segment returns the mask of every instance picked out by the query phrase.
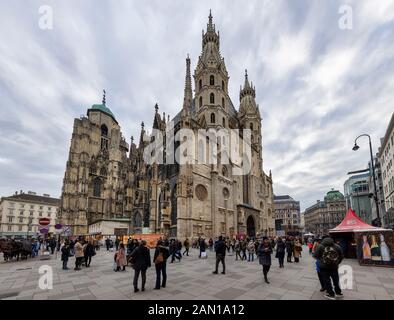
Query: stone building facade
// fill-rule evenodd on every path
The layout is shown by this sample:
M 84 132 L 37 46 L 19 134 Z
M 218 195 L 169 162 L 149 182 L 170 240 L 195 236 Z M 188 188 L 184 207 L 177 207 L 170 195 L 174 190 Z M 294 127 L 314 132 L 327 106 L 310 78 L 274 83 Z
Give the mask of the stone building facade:
M 346 201 L 344 195 L 338 191 L 332 190 L 327 193 L 323 201 L 317 201 L 317 203 L 310 207 L 306 209 L 304 213 L 305 225 L 305 231 L 314 233 L 319 236 L 328 235 L 330 229 L 334 228 L 341 223 L 345 216 L 347 211 L 346 208 Z
M 46 228 L 49 234 L 55 233 L 55 225 L 57 221 L 57 216 L 59 208 L 60 199 L 51 197 L 47 194 L 42 195 L 38 195 L 34 192 L 30 191 L 26 192 L 20 191 L 11 196 L 1 198 L 0 203 L 0 237 L 36 237 L 41 234 L 40 229 L 39 220 L 42 218 L 48 218 L 50 222 Z
M 202 52 L 198 59 L 197 66 L 194 72 L 194 94 L 191 73 L 191 60 L 187 56 L 183 105 L 180 111 L 171 121 L 159 113 L 159 106 L 155 105 L 152 133 L 148 135 L 142 122 L 139 142 L 132 138 L 129 146 L 122 135 L 117 121 L 103 98 L 103 104 L 91 106 L 86 117 L 75 119 L 74 128 L 62 191 L 61 219 L 66 224 L 72 225 L 74 234 L 87 233 L 89 229 L 99 232 L 94 224 L 117 221 L 120 229 L 129 222 L 129 233 L 160 233 L 179 238 L 204 236 L 213 237 L 221 234 L 231 236 L 246 234 L 253 236 L 260 234 L 274 235 L 272 174 L 267 175 L 263 170 L 262 139 L 262 120 L 256 99 L 256 91 L 245 72 L 244 86 L 240 89 L 238 110 L 234 107 L 228 92 L 229 77 L 224 60 L 220 52 L 220 38 L 210 14 L 206 32 L 202 34 Z M 226 137 L 209 135 L 209 128 L 215 132 L 237 130 L 238 138 L 246 139 L 245 128 L 250 134 L 250 153 L 241 155 L 242 162 L 222 161 L 229 156 L 230 148 L 243 146 L 245 142 L 229 142 Z M 186 130 L 193 135 L 194 151 L 182 148 Z M 187 157 L 186 163 L 168 161 L 171 155 Z M 242 167 L 250 168 L 246 174 L 233 173 Z M 150 162 L 146 160 L 146 155 L 158 160 Z M 161 148 L 159 141 L 164 141 Z M 214 162 L 206 160 L 214 158 Z
M 297 234 L 301 232 L 300 202 L 295 200 L 291 196 L 287 195 L 283 195 L 279 196 L 274 196 L 275 218 L 275 227 L 277 234 L 293 234 Z

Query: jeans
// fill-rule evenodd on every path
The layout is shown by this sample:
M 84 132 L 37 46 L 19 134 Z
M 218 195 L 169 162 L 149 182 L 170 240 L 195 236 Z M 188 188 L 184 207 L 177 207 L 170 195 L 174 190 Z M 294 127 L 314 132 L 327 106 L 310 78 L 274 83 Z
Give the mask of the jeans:
M 243 259 L 240 254 L 240 251 L 236 251 L 236 260 L 238 260 L 238 256 L 242 261 Z
M 82 265 L 82 261 L 83 257 L 77 257 L 75 260 L 75 267 L 76 269 L 80 269 L 81 265 Z
M 288 252 L 287 255 L 287 262 L 292 262 L 292 252 Z
M 163 288 L 166 286 L 167 275 L 166 270 L 166 264 L 164 261 L 163 263 L 159 263 L 155 265 L 156 271 L 156 286 L 155 286 L 158 290 L 160 287 L 160 283 Z M 161 275 L 163 276 L 162 283 L 161 282 Z
M 188 257 L 189 255 L 189 248 L 186 248 L 184 252 L 183 251 L 183 255 L 185 255 L 185 252 Z
M 216 257 L 216 265 L 215 272 L 218 272 L 219 263 L 221 262 L 223 267 L 223 274 L 225 271 L 225 256 L 220 254 L 217 254 Z
M 86 256 L 85 254 L 85 263 L 86 267 L 89 267 L 91 262 L 91 258 L 92 260 L 91 256 Z
M 242 250 L 242 260 L 246 260 L 247 258 L 246 254 L 246 250 Z
M 67 265 L 68 261 L 67 260 L 63 260 L 63 270 L 67 269 Z
M 282 267 L 284 266 L 284 254 L 285 256 L 284 252 L 282 253 L 277 253 L 277 255 L 279 262 L 279 266 Z
M 325 289 L 325 286 L 323 278 L 320 271 L 317 271 L 319 281 L 322 289 Z
M 138 287 L 138 283 L 139 275 L 141 272 L 142 284 L 142 289 L 146 288 L 145 287 L 146 279 L 146 274 L 147 268 L 141 269 L 142 268 L 139 268 L 135 269 L 133 284 L 135 289 L 139 288 Z
M 270 265 L 263 265 L 263 270 L 264 278 L 267 279 L 267 276 L 270 269 Z
M 339 285 L 339 278 L 338 269 L 320 269 L 320 273 L 323 281 L 324 287 L 329 295 L 334 295 L 335 293 L 340 294 L 342 293 L 341 289 Z M 331 282 L 331 278 L 334 285 L 334 290 Z
M 253 263 L 254 259 L 254 253 L 248 253 L 248 262 L 252 261 Z

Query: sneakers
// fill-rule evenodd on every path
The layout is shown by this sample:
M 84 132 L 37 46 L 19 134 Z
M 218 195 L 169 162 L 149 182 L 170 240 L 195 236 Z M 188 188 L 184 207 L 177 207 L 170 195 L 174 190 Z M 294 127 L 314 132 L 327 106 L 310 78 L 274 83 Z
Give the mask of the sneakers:
M 335 295 L 331 295 L 327 293 L 327 294 L 324 295 L 325 298 L 331 300 L 335 300 Z

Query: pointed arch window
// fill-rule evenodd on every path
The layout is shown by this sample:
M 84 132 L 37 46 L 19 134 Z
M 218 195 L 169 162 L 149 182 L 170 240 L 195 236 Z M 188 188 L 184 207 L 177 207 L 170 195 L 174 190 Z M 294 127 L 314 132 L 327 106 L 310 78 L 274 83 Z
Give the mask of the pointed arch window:
M 223 79 L 222 82 L 222 90 L 225 91 L 225 85 Z
M 223 116 L 222 123 L 223 123 L 223 127 L 225 127 L 225 118 Z
M 222 107 L 225 108 L 225 100 L 226 99 L 222 98 Z
M 250 123 L 250 129 L 253 130 L 253 123 Z
M 210 103 L 213 104 L 215 103 L 215 97 L 214 93 L 211 93 L 210 96 Z
M 107 172 L 105 168 L 104 167 L 100 169 L 100 175 L 103 176 L 107 176 Z
M 199 100 L 199 107 L 201 108 L 203 103 L 202 100 L 203 102 L 202 97 L 200 97 Z
M 108 129 L 106 125 L 104 124 L 102 125 L 101 126 L 101 150 L 108 149 Z
M 215 114 L 213 113 L 212 112 L 210 117 L 211 119 L 211 123 L 215 123 Z
M 96 197 L 101 197 L 101 180 L 99 178 L 95 178 L 97 179 L 94 179 L 93 184 L 93 196 Z
M 202 90 L 202 81 L 200 78 L 199 83 L 199 90 Z
M 211 75 L 210 78 L 210 84 L 211 86 L 215 85 L 215 80 L 213 75 Z

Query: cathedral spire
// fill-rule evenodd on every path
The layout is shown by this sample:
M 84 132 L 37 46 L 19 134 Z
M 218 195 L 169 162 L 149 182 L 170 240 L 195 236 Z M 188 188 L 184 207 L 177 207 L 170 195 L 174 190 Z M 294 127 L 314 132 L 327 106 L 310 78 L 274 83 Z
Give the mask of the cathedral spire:
M 244 87 L 241 86 L 240 91 L 240 102 L 244 96 L 253 96 L 251 97 L 255 98 L 255 88 L 250 85 L 248 77 L 247 69 L 245 69 L 245 76 Z
M 184 99 L 183 108 L 189 110 L 190 107 L 192 102 L 193 97 L 192 94 L 192 90 L 191 73 L 190 68 L 191 62 L 188 53 L 186 60 L 186 69 L 185 82 L 184 95 Z
M 216 46 L 218 51 L 219 47 L 220 40 L 219 37 L 219 33 L 216 33 L 215 26 L 215 24 L 213 24 L 213 19 L 212 14 L 210 9 L 210 13 L 208 19 L 207 29 L 206 33 L 202 32 L 203 44 L 203 50 L 207 43 L 214 43 Z

